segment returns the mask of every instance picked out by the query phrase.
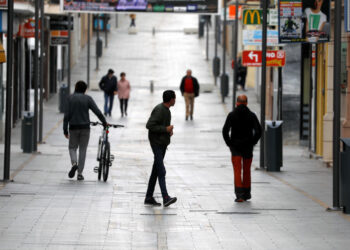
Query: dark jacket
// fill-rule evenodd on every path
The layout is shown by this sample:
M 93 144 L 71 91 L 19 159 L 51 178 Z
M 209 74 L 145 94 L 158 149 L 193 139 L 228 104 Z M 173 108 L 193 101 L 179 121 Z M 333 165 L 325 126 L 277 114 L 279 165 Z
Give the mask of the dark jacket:
M 170 126 L 171 118 L 171 113 L 169 109 L 170 108 L 165 107 L 163 103 L 160 103 L 154 108 L 148 121 L 146 125 L 146 127 L 149 131 L 148 135 L 150 143 L 153 145 L 153 144 L 166 146 L 170 144 L 170 135 L 166 130 L 166 126 Z
M 262 133 L 261 126 L 255 114 L 249 110 L 249 108 L 245 105 L 240 105 L 235 108 L 235 110 L 228 115 L 222 131 L 225 142 L 230 149 L 233 156 L 242 156 L 245 158 L 252 158 L 253 154 L 253 148 L 260 138 Z
M 194 91 L 195 97 L 199 96 L 199 91 L 200 89 L 199 84 L 196 78 L 191 76 L 193 84 Z M 185 80 L 187 76 L 184 76 L 181 81 L 180 88 L 180 90 L 183 96 L 184 93 L 185 83 Z
M 92 110 L 94 113 L 100 120 L 104 124 L 106 124 L 106 120 L 102 113 L 98 108 L 96 104 L 93 99 L 89 96 L 82 93 L 74 93 L 68 97 L 68 102 L 66 107 L 66 111 L 64 115 L 64 119 L 63 126 L 64 134 L 68 135 L 68 123 L 69 125 L 69 129 L 73 130 L 76 129 L 89 129 L 90 127 L 89 110 Z
M 239 58 L 238 63 L 238 75 L 243 76 L 245 76 L 247 73 L 247 67 L 242 64 L 242 60 L 243 59 Z
M 117 77 L 113 76 L 109 80 L 108 75 L 105 75 L 101 80 L 99 84 L 100 89 L 104 91 L 106 94 L 110 95 L 114 94 L 114 91 L 117 91 Z

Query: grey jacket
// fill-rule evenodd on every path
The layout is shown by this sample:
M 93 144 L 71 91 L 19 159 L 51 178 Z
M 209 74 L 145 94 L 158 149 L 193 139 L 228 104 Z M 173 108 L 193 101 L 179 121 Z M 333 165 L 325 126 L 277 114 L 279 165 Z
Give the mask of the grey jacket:
M 102 123 L 105 124 L 107 123 L 105 118 L 102 113 L 97 106 L 93 99 L 88 95 L 81 93 L 76 93 L 69 96 L 67 101 L 67 105 L 64 117 L 63 126 L 63 130 L 65 135 L 69 134 L 68 133 L 68 123 L 69 125 L 69 129 L 73 130 L 76 129 L 89 129 L 90 127 L 89 110 L 92 110 Z

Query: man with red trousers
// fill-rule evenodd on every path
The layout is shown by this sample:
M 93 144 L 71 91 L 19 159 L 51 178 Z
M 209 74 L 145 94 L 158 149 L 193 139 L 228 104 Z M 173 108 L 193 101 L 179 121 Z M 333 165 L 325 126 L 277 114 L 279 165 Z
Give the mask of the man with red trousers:
M 253 154 L 253 147 L 260 139 L 262 131 L 261 126 L 255 114 L 247 107 L 248 99 L 246 95 L 241 95 L 237 97 L 237 103 L 234 111 L 229 113 L 225 122 L 222 133 L 226 144 L 229 147 L 232 154 L 232 162 L 234 170 L 234 182 L 235 186 L 236 202 L 242 202 L 251 199 L 251 170 L 250 170 Z M 242 164 L 243 166 L 243 181 L 242 178 Z

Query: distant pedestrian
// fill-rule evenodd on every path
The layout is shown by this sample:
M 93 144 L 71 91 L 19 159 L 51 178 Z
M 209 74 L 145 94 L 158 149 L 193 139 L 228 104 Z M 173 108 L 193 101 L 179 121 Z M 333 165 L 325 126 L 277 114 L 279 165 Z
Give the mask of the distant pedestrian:
M 71 161 L 72 167 L 68 175 L 70 179 L 71 178 L 75 177 L 75 173 L 78 169 L 78 173 L 77 180 L 84 180 L 82 173 L 84 168 L 86 153 L 90 135 L 90 127 L 89 110 L 92 110 L 104 125 L 107 125 L 106 120 L 102 113 L 98 108 L 95 102 L 89 95 L 84 95 L 87 88 L 87 84 L 82 81 L 78 81 L 75 86 L 75 92 L 69 96 L 67 106 L 64 117 L 63 129 L 65 137 L 69 140 L 69 150 Z M 79 149 L 79 159 L 78 161 L 77 152 L 78 147 Z
M 166 170 L 164 164 L 164 159 L 167 147 L 170 143 L 170 138 L 173 134 L 173 130 L 174 126 L 171 123 L 171 116 L 170 107 L 175 106 L 176 97 L 175 92 L 171 90 L 168 90 L 163 92 L 163 103 L 158 104 L 153 110 L 149 119 L 145 127 L 149 130 L 148 135 L 150 143 L 154 156 L 154 161 L 151 174 L 148 185 L 145 201 L 144 200 L 145 205 L 149 205 L 160 206 L 161 204 L 156 201 L 153 196 L 154 191 L 157 179 L 158 178 L 159 185 L 162 193 L 164 207 L 166 207 L 177 201 L 177 197 L 170 197 L 167 191 L 165 178 L 166 174 Z
M 129 27 L 136 27 L 136 14 L 131 14 L 129 15 L 130 17 L 131 22 Z
M 127 111 L 128 103 L 130 92 L 130 84 L 128 80 L 125 79 L 126 75 L 123 71 L 120 75 L 121 79 L 118 83 L 117 87 L 118 89 L 118 97 L 120 102 L 121 116 L 123 117 L 124 115 L 127 116 Z
M 237 85 L 241 86 L 241 90 L 245 91 L 246 90 L 245 86 L 247 73 L 247 67 L 242 64 L 242 58 L 240 53 L 238 60 L 237 73 L 237 82 L 236 80 Z
M 251 199 L 251 171 L 250 169 L 252 161 L 254 145 L 259 141 L 262 131 L 261 126 L 255 114 L 249 110 L 247 106 L 248 100 L 246 95 L 241 95 L 237 97 L 237 105 L 234 111 L 229 113 L 225 122 L 222 133 L 226 144 L 230 149 L 232 156 L 232 162 L 234 170 L 234 182 L 235 186 L 236 202 L 242 202 Z M 242 161 L 243 163 L 243 181 L 241 175 L 242 169 Z
M 193 120 L 194 104 L 194 99 L 199 96 L 199 88 L 200 90 L 199 84 L 196 78 L 192 76 L 192 71 L 188 68 L 186 75 L 182 79 L 180 86 L 180 90 L 183 96 L 184 96 L 186 107 L 186 114 L 185 119 L 188 120 L 189 116 L 191 120 Z
M 111 116 L 113 106 L 114 96 L 117 92 L 117 77 L 114 76 L 114 71 L 111 69 L 109 69 L 107 75 L 103 76 L 99 84 L 100 89 L 104 91 L 104 115 L 107 116 L 107 115 Z

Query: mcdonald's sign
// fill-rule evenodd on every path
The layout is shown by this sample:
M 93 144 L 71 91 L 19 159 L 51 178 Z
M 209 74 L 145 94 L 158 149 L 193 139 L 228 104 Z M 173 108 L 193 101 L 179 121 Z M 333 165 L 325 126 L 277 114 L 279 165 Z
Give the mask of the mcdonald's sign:
M 243 24 L 247 24 L 256 25 L 262 24 L 262 10 L 260 9 L 245 9 L 243 12 Z

